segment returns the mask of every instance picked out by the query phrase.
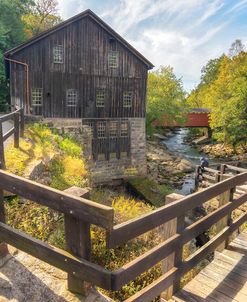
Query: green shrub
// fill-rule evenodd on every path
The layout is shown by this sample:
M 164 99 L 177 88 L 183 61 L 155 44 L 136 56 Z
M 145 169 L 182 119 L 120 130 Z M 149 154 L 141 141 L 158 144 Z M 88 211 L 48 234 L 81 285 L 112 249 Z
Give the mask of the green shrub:
M 72 139 L 71 138 L 67 138 L 61 139 L 61 138 L 57 140 L 58 145 L 59 149 L 63 151 L 66 155 L 75 156 L 73 157 L 78 157 L 82 156 L 82 150 L 80 146 Z

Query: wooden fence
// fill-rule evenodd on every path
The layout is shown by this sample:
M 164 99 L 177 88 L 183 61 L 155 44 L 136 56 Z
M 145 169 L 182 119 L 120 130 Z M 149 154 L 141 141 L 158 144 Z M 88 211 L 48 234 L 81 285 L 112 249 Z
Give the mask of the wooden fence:
M 221 180 L 229 178 L 235 175 L 240 173 L 247 172 L 247 169 L 242 168 L 227 164 L 222 164 L 217 167 L 217 169 L 214 169 L 210 167 L 206 167 L 205 166 L 204 171 L 200 176 L 201 170 L 200 165 L 196 166 L 195 175 L 195 182 L 197 189 L 200 183 L 206 187 L 210 186 L 221 181 Z
M 4 143 L 10 136 L 14 135 L 14 147 L 17 148 L 19 147 L 19 138 L 24 135 L 24 109 L 20 109 L 13 112 L 0 117 L 0 166 L 1 170 L 6 168 L 5 162 L 4 149 Z M 14 124 L 12 128 L 6 133 L 3 133 L 3 123 L 9 121 L 13 120 Z
M 172 285 L 177 289 L 182 276 L 193 268 L 209 254 L 213 252 L 221 243 L 227 241 L 230 235 L 240 227 L 247 219 L 247 212 L 234 221 L 230 219 L 232 211 L 236 209 L 247 201 L 247 193 L 243 192 L 237 199 L 232 194 L 236 187 L 247 181 L 247 172 L 240 173 L 213 185 L 206 189 L 159 208 L 138 218 L 117 225 L 113 225 L 114 211 L 111 207 L 104 206 L 89 200 L 68 194 L 0 170 L 0 238 L 2 249 L 6 248 L 6 243 L 11 245 L 69 273 L 69 289 L 79 292 L 84 293 L 84 280 L 105 289 L 114 291 L 119 289 L 169 256 L 174 253 L 175 258 L 173 267 L 152 283 L 125 301 L 128 302 L 136 301 L 149 302 Z M 66 251 L 61 250 L 14 229 L 5 223 L 3 189 L 65 214 Z M 177 230 L 175 234 L 147 252 L 113 272 L 90 261 L 91 244 L 90 239 L 90 225 L 94 224 L 106 229 L 107 248 L 116 248 L 145 233 L 170 221 L 172 219 L 177 219 Z M 228 201 L 213 212 L 195 222 L 185 228 L 184 219 L 187 212 L 209 200 L 226 192 L 230 192 Z M 182 246 L 210 228 L 227 216 L 227 225 L 216 235 L 187 259 L 182 259 Z

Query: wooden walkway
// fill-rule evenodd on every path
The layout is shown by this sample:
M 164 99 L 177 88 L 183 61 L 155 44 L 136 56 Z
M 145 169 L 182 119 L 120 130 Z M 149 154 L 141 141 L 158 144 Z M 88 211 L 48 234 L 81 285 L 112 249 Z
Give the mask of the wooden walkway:
M 222 253 L 215 252 L 215 259 L 205 268 L 190 282 L 181 290 L 175 294 L 169 302 L 200 302 L 204 301 L 213 302 L 226 302 L 230 301 L 247 302 L 247 231 L 245 231 L 239 235 Z

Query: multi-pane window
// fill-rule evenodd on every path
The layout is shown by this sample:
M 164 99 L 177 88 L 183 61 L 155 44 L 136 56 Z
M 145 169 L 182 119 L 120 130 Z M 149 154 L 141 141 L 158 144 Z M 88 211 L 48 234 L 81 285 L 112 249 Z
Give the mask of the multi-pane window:
M 133 93 L 131 92 L 124 92 L 123 97 L 123 107 L 130 108 L 132 105 Z
M 36 89 L 32 89 L 32 95 L 31 93 L 32 99 L 32 106 L 42 106 L 43 102 L 43 89 L 41 88 L 34 88 Z
M 97 90 L 96 93 L 96 107 L 104 107 L 105 105 L 106 94 L 105 90 L 101 89 L 102 90 Z
M 78 90 L 74 89 L 69 89 L 67 90 L 66 99 L 66 103 L 67 107 L 76 107 L 78 103 Z
M 118 68 L 119 62 L 119 53 L 116 51 L 111 51 L 108 55 L 108 66 L 111 68 Z
M 123 137 L 128 137 L 128 122 L 123 121 L 122 123 L 121 121 L 120 128 L 120 136 Z
M 118 122 L 116 121 L 111 121 L 109 127 L 109 134 L 111 138 L 116 138 L 118 134 Z
M 54 46 L 53 49 L 53 62 L 56 63 L 62 64 L 64 61 L 64 47 L 61 45 L 56 45 L 58 46 Z
M 98 138 L 105 138 L 106 136 L 106 123 L 104 122 L 98 122 L 97 125 L 97 134 Z

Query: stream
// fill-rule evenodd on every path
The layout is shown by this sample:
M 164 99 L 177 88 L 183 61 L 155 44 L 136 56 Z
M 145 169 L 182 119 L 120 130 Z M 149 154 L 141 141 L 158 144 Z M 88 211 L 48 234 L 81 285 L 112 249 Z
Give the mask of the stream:
M 196 165 L 200 164 L 200 157 L 203 157 L 208 158 L 208 156 L 200 152 L 195 148 L 189 144 L 184 142 L 185 138 L 187 137 L 189 129 L 183 128 L 179 130 L 174 135 L 163 141 L 162 141 L 171 152 L 176 154 L 180 156 L 180 157 L 189 161 Z M 184 195 L 188 195 L 195 189 L 194 173 L 189 173 L 186 177 L 182 186 L 183 187 L 175 191 L 178 193 Z M 210 165 L 215 164 L 217 163 L 211 159 L 209 159 L 209 163 Z

